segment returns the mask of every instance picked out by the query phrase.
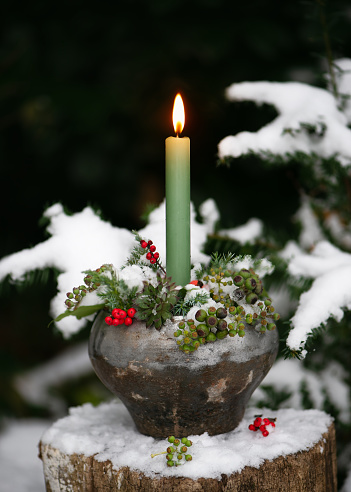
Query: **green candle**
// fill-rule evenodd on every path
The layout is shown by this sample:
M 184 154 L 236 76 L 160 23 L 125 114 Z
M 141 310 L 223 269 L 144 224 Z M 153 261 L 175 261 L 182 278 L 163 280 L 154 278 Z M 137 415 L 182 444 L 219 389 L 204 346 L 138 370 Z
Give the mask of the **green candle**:
M 166 140 L 166 268 L 167 276 L 170 276 L 175 283 L 183 286 L 190 282 L 190 171 L 190 139 L 187 137 L 178 137 L 184 126 L 185 119 L 183 102 L 179 93 L 175 99 L 173 111 L 173 121 L 176 137 L 168 137 Z

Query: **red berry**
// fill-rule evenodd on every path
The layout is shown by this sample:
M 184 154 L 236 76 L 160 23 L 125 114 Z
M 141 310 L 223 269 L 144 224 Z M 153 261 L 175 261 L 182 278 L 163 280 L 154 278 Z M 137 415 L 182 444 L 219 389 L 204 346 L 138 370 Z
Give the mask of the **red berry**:
M 263 436 L 266 437 L 269 435 L 269 432 L 266 430 L 265 429 L 262 433 Z
M 152 264 L 155 264 L 157 260 L 153 257 L 150 259 L 150 263 Z
M 119 318 L 126 318 L 127 315 L 126 311 L 122 310 L 121 311 L 120 309 Z
M 263 421 L 265 425 L 269 425 L 270 424 L 270 420 L 268 418 L 264 418 Z
M 131 309 L 128 309 L 127 313 L 130 318 L 133 318 L 136 312 L 137 311 L 133 308 L 129 308 Z
M 126 317 L 124 321 L 124 322 L 126 326 L 130 326 L 131 325 L 133 321 L 131 317 Z
M 262 425 L 259 427 L 261 431 L 262 432 L 266 431 L 266 429 L 265 425 Z
M 120 324 L 120 320 L 116 318 L 112 320 L 112 325 L 117 326 Z
M 148 244 L 145 240 L 141 240 L 143 241 L 140 241 L 140 244 L 142 248 L 146 248 L 148 245 Z
M 146 254 L 146 258 L 147 260 L 151 260 L 151 259 L 153 256 L 151 252 L 149 252 Z
M 254 424 L 256 427 L 260 427 L 261 423 L 262 423 L 262 419 L 259 417 L 257 417 L 254 422 Z
M 153 244 L 153 241 L 152 240 L 148 240 L 148 244 L 149 246 Z
M 159 253 L 157 252 L 155 252 L 153 256 L 156 260 L 157 259 L 159 258 Z
M 189 283 L 196 286 L 198 285 L 198 280 L 194 280 Z
M 257 431 L 259 429 L 252 424 L 249 425 L 249 430 L 253 431 Z
M 105 317 L 105 321 L 108 325 L 112 325 L 113 320 L 112 319 L 110 316 L 106 316 L 108 317 Z
M 120 309 L 115 308 L 115 309 L 112 310 L 112 316 L 115 318 L 119 317 Z
M 275 427 L 275 423 L 274 422 L 270 422 L 270 425 L 272 425 L 272 427 Z
M 156 246 L 155 245 L 151 245 L 150 247 L 150 251 L 153 252 L 157 251 L 156 250 Z

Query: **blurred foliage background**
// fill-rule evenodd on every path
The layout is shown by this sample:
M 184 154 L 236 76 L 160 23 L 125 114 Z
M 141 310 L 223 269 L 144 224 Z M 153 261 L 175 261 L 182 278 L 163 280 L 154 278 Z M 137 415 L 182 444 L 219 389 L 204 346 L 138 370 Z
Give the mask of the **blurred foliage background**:
M 178 91 L 182 93 L 186 111 L 185 134 L 191 138 L 192 199 L 196 206 L 212 196 L 219 206 L 223 226 L 230 227 L 242 224 L 251 217 L 258 217 L 283 240 L 298 234 L 291 219 L 299 204 L 296 170 L 291 166 L 265 168 L 258 158 L 237 159 L 231 167 L 216 168 L 218 142 L 226 136 L 244 130 L 255 131 L 275 116 L 275 110 L 268 106 L 259 109 L 252 103 L 233 104 L 226 101 L 224 91 L 233 82 L 264 80 L 277 81 L 295 80 L 325 87 L 323 75 L 327 70 L 325 36 L 328 32 L 334 58 L 350 56 L 351 40 L 351 7 L 347 0 L 299 2 L 294 0 L 239 2 L 232 0 L 131 0 L 127 2 L 35 2 L 6 2 L 0 20 L 0 138 L 2 198 L 0 258 L 45 240 L 45 229 L 38 222 L 47 205 L 60 202 L 72 212 L 80 211 L 88 204 L 101 210 L 103 217 L 115 225 L 131 229 L 143 227 L 142 215 L 149 206 L 159 204 L 164 196 L 164 139 L 173 133 L 171 115 L 174 97 Z M 37 274 L 32 277 L 33 289 L 21 289 L 5 281 L 2 286 L 0 324 L 0 412 L 14 416 L 46 415 L 48 411 L 25 402 L 13 387 L 12 380 L 15 375 L 51 358 L 71 343 L 47 327 L 49 303 L 55 292 L 55 277 L 52 272 L 44 285 Z M 69 405 L 92 400 L 88 380 L 61 389 Z M 73 340 L 87 339 L 88 328 Z

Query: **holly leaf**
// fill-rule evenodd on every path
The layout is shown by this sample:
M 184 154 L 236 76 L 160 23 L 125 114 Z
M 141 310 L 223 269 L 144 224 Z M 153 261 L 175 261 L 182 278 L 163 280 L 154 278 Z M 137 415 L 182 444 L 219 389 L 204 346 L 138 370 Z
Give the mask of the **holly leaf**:
M 87 306 L 80 306 L 76 309 L 71 311 L 72 310 L 67 310 L 49 323 L 49 325 L 54 322 L 57 322 L 68 316 L 74 316 L 78 319 L 88 316 L 104 308 L 105 307 L 105 303 L 101 304 L 99 304 Z

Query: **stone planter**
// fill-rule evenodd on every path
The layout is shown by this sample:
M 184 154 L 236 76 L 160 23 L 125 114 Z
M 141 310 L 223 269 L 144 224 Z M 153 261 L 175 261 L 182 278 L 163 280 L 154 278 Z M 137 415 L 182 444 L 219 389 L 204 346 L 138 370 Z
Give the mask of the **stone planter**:
M 237 427 L 243 416 L 246 405 L 251 395 L 269 371 L 278 353 L 279 338 L 277 330 L 261 334 L 252 327 L 247 326 L 244 338 L 236 337 L 205 344 L 196 351 L 187 355 L 179 350 L 173 335 L 177 323 L 170 323 L 159 331 L 153 328 L 147 328 L 143 322 L 134 321 L 132 326 L 108 326 L 104 320 L 104 313 L 100 313 L 93 324 L 89 342 L 89 354 L 94 370 L 104 385 L 122 401 L 130 413 L 139 431 L 143 434 L 161 438 L 173 435 L 180 437 L 207 432 L 211 435 L 226 433 Z

